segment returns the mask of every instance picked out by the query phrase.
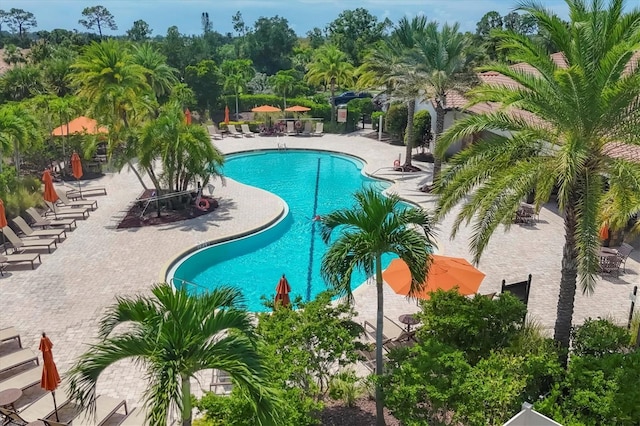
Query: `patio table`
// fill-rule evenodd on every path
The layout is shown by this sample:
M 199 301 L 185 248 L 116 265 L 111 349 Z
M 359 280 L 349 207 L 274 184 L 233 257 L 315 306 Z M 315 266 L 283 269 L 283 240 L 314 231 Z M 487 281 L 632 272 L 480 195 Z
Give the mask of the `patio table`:
M 407 332 L 411 332 L 411 326 L 419 324 L 420 321 L 412 314 L 404 314 L 399 316 L 399 321 L 407 326 Z

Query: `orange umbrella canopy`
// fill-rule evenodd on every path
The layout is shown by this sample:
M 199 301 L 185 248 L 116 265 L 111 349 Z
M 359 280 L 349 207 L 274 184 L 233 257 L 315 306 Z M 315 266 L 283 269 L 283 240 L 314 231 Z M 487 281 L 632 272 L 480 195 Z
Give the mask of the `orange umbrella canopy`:
M 46 390 L 51 391 L 55 391 L 61 381 L 57 368 L 53 359 L 52 350 L 53 344 L 44 332 L 40 341 L 39 349 L 42 353 L 43 359 L 43 364 L 41 382 L 41 387 Z
M 289 293 L 291 290 L 291 288 L 284 274 L 283 274 L 276 288 L 276 294 L 274 304 L 282 306 L 288 306 L 290 303 Z
M 412 296 L 426 300 L 430 298 L 430 293 L 440 289 L 447 291 L 457 287 L 458 292 L 463 295 L 470 295 L 476 293 L 485 275 L 464 259 L 437 255 L 432 255 L 432 262 L 422 290 L 413 294 Z M 411 287 L 411 275 L 407 265 L 402 259 L 394 259 L 383 273 L 383 278 L 397 294 L 408 295 Z
M 311 110 L 311 108 L 306 107 L 297 105 L 286 108 L 284 111 L 289 112 L 307 112 Z
M 229 117 L 229 110 L 228 106 L 225 106 L 224 124 L 228 125 L 230 120 Z
M 1 199 L 0 202 L 0 229 L 5 227 L 8 226 L 8 222 L 7 222 L 5 210 L 3 201 Z
M 52 136 L 66 136 L 69 134 L 91 134 L 108 133 L 108 128 L 101 126 L 99 126 L 96 120 L 84 116 L 80 116 L 73 120 L 56 128 L 52 132 Z
M 268 105 L 264 105 L 262 106 L 256 107 L 251 110 L 253 112 L 262 113 L 266 113 L 281 112 L 281 108 L 275 107 Z
M 600 239 L 603 241 L 607 240 L 609 237 L 609 226 L 608 228 L 607 224 L 603 224 L 600 229 L 599 234 Z
M 45 187 L 43 196 L 44 200 L 49 202 L 54 203 L 58 200 L 58 196 L 53 185 L 53 181 L 49 170 L 45 170 L 42 177 L 42 181 Z
M 72 171 L 73 176 L 77 179 L 80 179 L 83 175 L 83 171 L 81 161 L 79 156 L 77 152 L 73 152 L 71 159 Z

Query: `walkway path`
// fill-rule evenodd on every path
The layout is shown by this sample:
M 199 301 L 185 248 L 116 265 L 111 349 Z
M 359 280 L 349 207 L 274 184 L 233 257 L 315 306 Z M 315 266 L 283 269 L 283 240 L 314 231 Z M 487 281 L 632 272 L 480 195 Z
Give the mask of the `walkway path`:
M 54 343 L 54 353 L 60 371 L 65 372 L 95 338 L 98 322 L 106 307 L 114 303 L 115 297 L 148 292 L 151 285 L 161 280 L 159 273 L 175 255 L 206 240 L 222 238 L 258 227 L 278 216 L 283 208 L 279 199 L 264 191 L 229 180 L 224 187 L 217 180 L 214 194 L 220 201 L 220 207 L 214 214 L 166 226 L 120 230 L 115 228 L 130 202 L 143 192 L 133 173 L 124 171 L 118 174 L 109 174 L 94 184 L 107 186 L 108 196 L 97 197 L 100 207 L 67 238 L 52 255 L 43 255 L 43 264 L 35 270 L 12 270 L 7 277 L 0 279 L 0 328 L 13 325 L 21 331 L 24 346 L 36 351 L 40 332 L 46 331 Z M 478 267 L 487 274 L 479 292 L 484 293 L 499 291 L 501 280 L 518 281 L 533 273 L 533 284 L 530 300 L 530 314 L 548 329 L 553 327 L 560 274 L 560 260 L 563 241 L 562 219 L 550 210 L 543 208 L 538 225 L 530 227 L 512 226 L 508 233 L 496 232 Z M 404 174 L 391 171 L 393 160 L 404 154 L 404 148 L 381 143 L 358 135 L 343 136 L 325 135 L 321 137 L 250 138 L 244 139 L 227 138 L 214 142 L 225 153 L 263 148 L 276 149 L 279 141 L 289 148 L 315 148 L 346 152 L 360 157 L 367 161 L 366 172 L 397 182 L 391 190 L 427 209 L 434 208 L 434 197 L 417 191 L 417 186 L 430 180 L 428 173 Z M 611 316 L 624 324 L 630 307 L 628 296 L 634 284 L 640 284 L 639 249 L 627 263 L 627 272 L 618 279 L 599 279 L 594 296 L 577 295 L 575 319 L 578 323 L 588 316 Z M 108 370 L 99 381 L 98 393 L 127 399 L 131 406 L 138 405 L 145 386 L 141 371 L 129 362 L 122 362 Z M 454 216 L 449 216 L 439 225 L 438 234 L 441 254 L 470 258 L 467 246 L 471 228 L 462 229 L 455 241 L 448 238 Z M 364 284 L 355 291 L 356 307 L 362 320 L 375 318 L 375 286 Z M 385 288 L 385 313 L 392 318 L 417 310 L 417 305 Z M 424 170 L 429 170 L 429 165 L 421 164 Z

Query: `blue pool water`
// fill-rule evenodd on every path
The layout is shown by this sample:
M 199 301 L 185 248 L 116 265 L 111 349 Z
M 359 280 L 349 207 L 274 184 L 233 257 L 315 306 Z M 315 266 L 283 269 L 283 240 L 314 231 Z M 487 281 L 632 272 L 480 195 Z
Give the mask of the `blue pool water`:
M 234 155 L 227 158 L 224 168 L 224 175 L 245 184 L 264 189 L 282 198 L 290 208 L 288 214 L 283 220 L 266 230 L 244 238 L 204 248 L 188 256 L 173 268 L 174 283 L 179 284 L 183 280 L 207 289 L 222 285 L 230 285 L 241 289 L 250 311 L 262 311 L 266 309 L 261 301 L 262 294 L 272 299 L 280 277 L 285 273 L 292 288 L 291 299 L 299 296 L 308 301 L 327 288 L 320 274 L 321 260 L 328 247 L 320 238 L 319 224 L 312 220 L 315 215 L 321 215 L 354 205 L 353 195 L 359 188 L 372 186 L 380 191 L 388 187 L 389 183 L 365 177 L 361 172 L 363 165 L 361 161 L 351 157 L 316 151 L 289 150 L 285 151 L 262 151 L 255 153 Z M 355 289 L 367 279 L 361 271 L 353 275 L 352 284 Z M 390 258 L 384 260 L 384 267 L 388 264 Z M 194 286 L 188 286 L 193 291 L 197 291 Z M 261 209 L 258 203 L 254 208 Z

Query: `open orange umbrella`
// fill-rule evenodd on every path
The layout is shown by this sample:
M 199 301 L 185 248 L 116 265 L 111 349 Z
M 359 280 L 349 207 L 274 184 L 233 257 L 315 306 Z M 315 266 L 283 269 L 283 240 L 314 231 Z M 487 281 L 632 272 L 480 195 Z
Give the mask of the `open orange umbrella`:
M 229 110 L 228 106 L 225 106 L 224 124 L 228 125 L 230 121 L 229 116 Z
M 291 288 L 284 274 L 283 274 L 276 288 L 276 294 L 274 304 L 276 307 L 279 306 L 285 307 L 290 305 L 290 300 L 289 293 L 291 290 Z
M 40 342 L 39 349 L 42 353 L 43 361 L 41 384 L 42 388 L 52 393 L 56 417 L 56 421 L 59 421 L 55 396 L 55 391 L 61 381 L 56 365 L 53 359 L 52 350 L 53 344 L 43 331 Z
M 275 107 L 268 105 L 264 105 L 262 106 L 256 107 L 251 110 L 252 112 L 261 113 L 268 113 L 281 112 L 281 108 Z
M 289 112 L 307 112 L 311 110 L 311 108 L 306 107 L 298 105 L 294 105 L 285 109 L 284 111 Z
M 192 120 L 192 116 L 190 110 L 187 108 L 185 111 L 185 121 L 187 125 L 191 125 Z
M 82 198 L 81 187 L 79 183 L 79 179 L 83 176 L 83 171 L 82 167 L 81 160 L 78 154 L 74 151 L 71 158 L 72 172 L 73 176 L 75 177 L 78 182 L 78 183 L 80 198 Z
M 109 130 L 105 127 L 99 126 L 96 120 L 84 116 L 80 116 L 52 130 L 52 136 L 67 136 L 73 134 L 107 134 Z
M 485 274 L 478 270 L 465 259 L 436 255 L 432 255 L 432 262 L 430 267 L 422 290 L 411 295 L 417 298 L 428 300 L 431 293 L 439 289 L 447 291 L 456 288 L 460 294 L 465 295 L 475 294 L 485 276 Z M 383 278 L 387 283 L 397 294 L 408 295 L 411 288 L 411 275 L 407 265 L 402 259 L 394 259 L 383 273 Z

